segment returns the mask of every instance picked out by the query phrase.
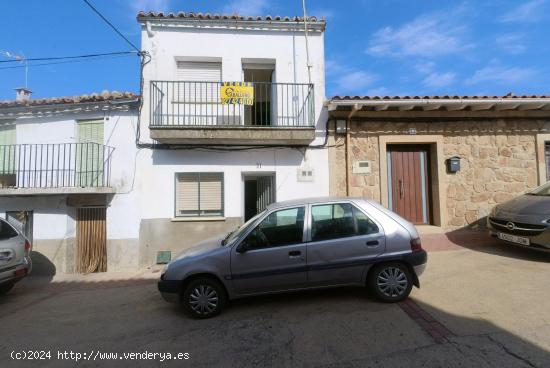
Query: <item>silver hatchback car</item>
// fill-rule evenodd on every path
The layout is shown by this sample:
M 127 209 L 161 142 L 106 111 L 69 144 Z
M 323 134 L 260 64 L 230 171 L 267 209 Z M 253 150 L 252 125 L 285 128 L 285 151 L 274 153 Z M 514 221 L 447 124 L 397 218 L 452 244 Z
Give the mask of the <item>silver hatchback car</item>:
M 487 224 L 490 231 L 491 235 L 509 243 L 526 247 L 537 250 L 546 251 L 550 252 L 550 181 L 530 192 L 499 205 L 495 206 L 488 217 Z
M 32 268 L 32 264 L 30 256 L 31 246 L 28 240 L 6 221 L 0 218 L 0 296 L 9 292 L 17 282 L 29 274 Z
M 227 300 L 258 294 L 284 292 L 306 289 L 345 286 L 367 286 L 383 302 L 396 302 L 406 298 L 414 285 L 419 286 L 418 276 L 424 271 L 428 256 L 422 248 L 416 229 L 411 223 L 376 203 L 362 199 L 340 198 L 320 198 L 275 203 L 226 236 L 205 241 L 185 251 L 167 265 L 157 285 L 165 301 L 180 302 L 192 317 L 207 318 L 219 314 Z

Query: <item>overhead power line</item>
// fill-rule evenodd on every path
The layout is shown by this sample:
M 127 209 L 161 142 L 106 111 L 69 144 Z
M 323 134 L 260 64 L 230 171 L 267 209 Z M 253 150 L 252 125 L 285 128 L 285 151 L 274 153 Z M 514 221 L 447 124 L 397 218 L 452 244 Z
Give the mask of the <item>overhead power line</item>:
M 138 54 L 134 51 L 123 51 L 121 52 L 114 52 L 104 53 L 92 54 L 80 55 L 70 56 L 50 57 L 28 58 L 15 59 L 9 60 L 0 60 L 0 63 L 10 63 L 26 61 L 28 62 L 39 61 L 65 60 L 66 59 L 75 59 L 96 58 L 106 56 L 124 55 L 131 54 Z
M 74 63 L 83 62 L 97 61 L 101 59 L 99 56 L 95 58 L 76 59 L 66 60 L 60 60 L 47 62 L 30 64 L 26 65 L 13 65 L 2 67 L 0 67 L 0 70 L 9 69 L 13 69 L 27 67 L 31 68 L 32 67 L 51 65 L 58 64 Z M 134 51 L 129 54 L 125 54 L 105 56 L 104 58 L 114 58 L 127 56 L 131 54 L 136 54 Z
M 92 10 L 93 11 L 104 21 L 121 37 L 133 48 L 141 55 L 141 50 L 133 43 L 118 30 L 108 19 L 104 16 L 87 0 L 83 0 Z

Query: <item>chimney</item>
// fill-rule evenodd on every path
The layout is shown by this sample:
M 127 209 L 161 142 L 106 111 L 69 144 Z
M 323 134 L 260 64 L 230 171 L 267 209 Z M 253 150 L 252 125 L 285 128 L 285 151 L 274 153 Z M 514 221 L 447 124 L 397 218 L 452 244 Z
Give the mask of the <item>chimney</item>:
M 15 89 L 16 91 L 16 101 L 19 102 L 29 101 L 31 98 L 32 92 L 30 89 L 22 87 L 20 87 Z

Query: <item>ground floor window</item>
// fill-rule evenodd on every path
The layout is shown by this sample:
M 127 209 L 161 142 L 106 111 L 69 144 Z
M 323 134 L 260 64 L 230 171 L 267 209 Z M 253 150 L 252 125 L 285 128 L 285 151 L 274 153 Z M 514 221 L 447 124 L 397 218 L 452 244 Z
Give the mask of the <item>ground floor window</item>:
M 546 141 L 548 142 L 545 142 L 545 154 L 546 172 L 546 180 L 549 181 L 550 181 L 550 141 Z
M 175 187 L 175 217 L 223 216 L 223 194 L 223 173 L 177 173 Z

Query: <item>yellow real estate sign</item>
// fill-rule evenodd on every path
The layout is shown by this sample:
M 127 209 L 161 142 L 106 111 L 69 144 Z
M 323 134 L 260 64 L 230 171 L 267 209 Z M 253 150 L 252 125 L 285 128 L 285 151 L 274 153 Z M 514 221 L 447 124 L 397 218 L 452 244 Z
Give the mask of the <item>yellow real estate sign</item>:
M 221 104 L 234 104 L 249 105 L 253 105 L 254 97 L 254 90 L 252 82 L 222 82 L 222 86 L 220 88 Z

